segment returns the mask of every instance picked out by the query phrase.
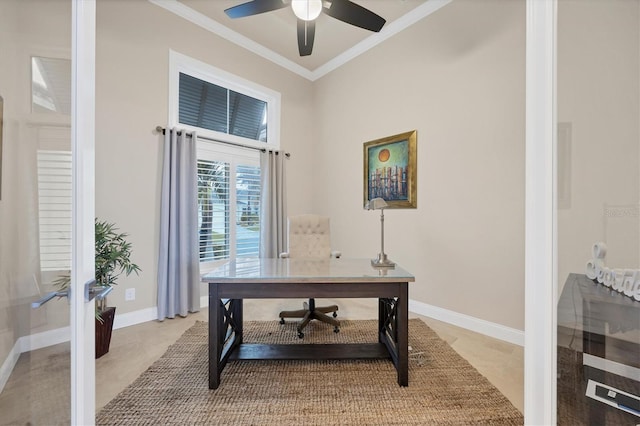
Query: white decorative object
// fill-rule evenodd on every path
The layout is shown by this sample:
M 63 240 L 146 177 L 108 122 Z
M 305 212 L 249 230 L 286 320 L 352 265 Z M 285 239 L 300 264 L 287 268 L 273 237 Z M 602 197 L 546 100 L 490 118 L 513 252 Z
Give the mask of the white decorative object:
M 592 252 L 593 258 L 587 262 L 586 269 L 586 276 L 591 279 L 603 285 L 638 301 L 640 301 L 640 270 L 628 269 L 612 269 L 605 266 L 604 260 L 607 250 L 606 244 L 599 242 L 594 244 Z

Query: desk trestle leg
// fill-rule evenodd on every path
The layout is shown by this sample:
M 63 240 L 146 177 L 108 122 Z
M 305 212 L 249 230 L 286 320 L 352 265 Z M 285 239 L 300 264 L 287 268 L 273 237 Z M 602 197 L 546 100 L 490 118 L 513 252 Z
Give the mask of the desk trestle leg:
M 226 299 L 222 300 L 210 297 L 210 305 L 209 320 L 210 324 L 209 343 L 209 389 L 217 389 L 220 383 L 220 376 L 231 354 L 242 342 L 242 300 L 234 299 Z
M 387 348 L 398 373 L 398 382 L 400 386 L 408 386 L 408 333 L 406 333 L 406 329 L 408 321 L 406 299 L 400 298 L 383 298 L 379 299 L 379 342 L 383 343 Z

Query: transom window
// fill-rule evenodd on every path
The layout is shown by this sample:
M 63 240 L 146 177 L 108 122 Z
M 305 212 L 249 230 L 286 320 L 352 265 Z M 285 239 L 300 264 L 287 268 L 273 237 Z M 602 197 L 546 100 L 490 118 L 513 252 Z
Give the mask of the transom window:
M 241 137 L 261 142 L 267 142 L 267 129 L 268 117 L 267 102 L 225 88 L 196 78 L 180 72 L 179 83 L 179 123 Z
M 267 147 L 276 150 L 279 146 L 280 112 L 280 94 L 272 90 L 249 81 L 207 64 L 170 50 L 170 100 L 169 125 L 196 131 L 200 137 L 257 148 Z

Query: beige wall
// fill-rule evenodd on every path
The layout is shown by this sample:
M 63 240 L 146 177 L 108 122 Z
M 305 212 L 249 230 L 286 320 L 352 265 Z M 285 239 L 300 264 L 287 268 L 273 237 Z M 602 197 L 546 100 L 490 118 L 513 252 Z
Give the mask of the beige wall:
M 117 223 L 121 230 L 129 233 L 134 251 L 132 258 L 142 268 L 142 274 L 119 280 L 119 284 L 109 297 L 109 304 L 117 306 L 119 314 L 156 306 L 156 293 L 162 137 L 153 132 L 157 125 L 166 126 L 168 113 L 168 69 L 169 49 L 176 51 L 281 93 L 282 107 L 281 147 L 291 153 L 291 160 L 288 164 L 288 199 L 290 212 L 312 211 L 313 195 L 311 191 L 315 161 L 312 155 L 310 136 L 313 132 L 312 110 L 313 100 L 312 83 L 144 0 L 98 1 L 97 13 L 96 138 L 96 216 Z M 124 290 L 130 287 L 136 287 L 136 301 L 124 302 Z
M 122 313 L 155 306 L 156 256 L 158 243 L 160 138 L 152 132 L 156 125 L 166 123 L 168 49 L 172 49 L 282 93 L 282 147 L 292 153 L 288 171 L 289 213 L 317 212 L 331 215 L 333 244 L 347 256 L 372 257 L 379 251 L 379 215 L 362 210 L 362 144 L 366 141 L 414 129 L 418 130 L 418 210 L 390 210 L 386 216 L 387 236 L 386 247 L 390 257 L 417 275 L 409 296 L 415 300 L 518 329 L 523 328 L 524 124 L 524 2 L 459 0 L 313 84 L 144 1 L 116 1 L 98 2 L 97 63 L 96 215 L 115 222 L 131 235 L 136 261 L 143 270 L 141 276 L 124 279 L 109 299 Z M 124 289 L 134 285 L 137 290 L 136 302 L 124 302 Z
M 71 19 L 71 6 L 69 1 L 32 0 L 25 2 L 18 0 L 2 0 L 0 4 L 0 94 L 4 100 L 4 119 L 2 167 L 2 196 L 0 202 L 0 366 L 4 361 L 19 337 L 37 332 L 68 325 L 68 307 L 64 301 L 53 301 L 36 311 L 30 310 L 30 303 L 40 294 L 36 282 L 40 285 L 40 292 L 52 291 L 50 284 L 51 277 L 41 274 L 39 261 L 36 151 L 41 143 L 38 136 L 42 130 L 55 129 L 60 130 L 69 129 L 70 117 L 55 116 L 48 114 L 35 114 L 31 112 L 30 97 L 31 66 L 30 59 L 32 55 L 59 58 L 69 58 L 71 47 L 70 23 Z M 66 149 L 70 149 L 68 138 Z
M 558 121 L 571 125 L 571 154 L 558 165 L 560 175 L 565 171 L 570 183 L 569 206 L 558 211 L 559 291 L 563 286 L 568 273 L 584 273 L 586 263 L 591 257 L 591 246 L 598 241 L 605 241 L 608 246 L 607 265 L 616 268 L 640 268 L 638 197 L 640 190 L 640 168 L 639 159 L 640 129 L 639 91 L 640 63 L 639 2 L 635 0 L 598 1 L 560 0 L 558 10 Z M 606 214 L 607 206 L 623 206 Z
M 363 210 L 362 192 L 363 172 L 362 166 L 363 142 L 416 129 L 418 133 L 418 208 L 413 210 L 388 210 L 385 214 L 385 250 L 391 258 L 415 274 L 417 282 L 410 286 L 410 299 L 518 329 L 523 329 L 524 289 L 524 209 L 525 3 L 520 1 L 456 0 L 444 8 L 318 81 L 315 86 L 316 108 L 320 123 L 315 140 L 316 169 L 313 189 L 318 201 L 317 207 L 332 216 L 333 236 L 345 256 L 372 257 L 379 251 L 379 214 Z

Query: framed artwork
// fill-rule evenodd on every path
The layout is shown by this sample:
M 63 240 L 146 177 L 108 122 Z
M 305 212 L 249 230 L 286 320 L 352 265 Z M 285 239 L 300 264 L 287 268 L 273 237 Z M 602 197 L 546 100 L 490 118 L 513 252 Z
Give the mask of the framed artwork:
M 383 198 L 387 203 L 389 208 L 417 208 L 417 162 L 416 158 L 417 152 L 417 130 L 407 132 L 364 143 L 364 204 L 374 198 Z

